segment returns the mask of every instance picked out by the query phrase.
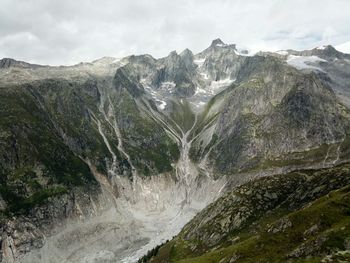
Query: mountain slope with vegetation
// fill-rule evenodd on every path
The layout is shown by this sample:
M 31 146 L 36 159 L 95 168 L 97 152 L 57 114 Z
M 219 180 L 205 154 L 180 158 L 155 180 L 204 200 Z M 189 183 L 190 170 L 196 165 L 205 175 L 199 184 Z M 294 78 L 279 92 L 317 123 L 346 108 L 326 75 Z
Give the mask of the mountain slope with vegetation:
M 350 164 L 344 164 L 332 168 L 317 170 L 301 170 L 286 174 L 263 178 L 243 185 L 222 197 L 195 216 L 183 229 L 177 237 L 158 248 L 155 254 L 146 256 L 141 262 L 247 262 L 326 262 L 333 260 L 337 262 L 345 262 L 350 259 Z
M 246 227 L 246 222 L 254 222 L 272 212 L 270 221 L 277 217 L 299 211 L 303 205 L 344 186 L 336 180 L 322 183 L 320 174 L 333 170 L 321 170 L 309 176 L 311 169 L 328 169 L 350 160 L 350 116 L 348 84 L 350 63 L 349 56 L 329 47 L 300 52 L 291 50 L 276 53 L 262 52 L 251 56 L 240 52 L 235 45 L 227 44 L 216 38 L 208 48 L 196 55 L 187 49 L 180 53 L 173 51 L 166 57 L 157 59 L 149 55 L 128 56 L 120 59 L 108 57 L 71 66 L 41 66 L 6 58 L 0 60 L 0 253 L 4 262 L 80 262 L 104 260 L 107 256 L 113 262 L 134 262 L 152 248 L 177 234 L 184 225 L 199 212 L 221 196 L 248 182 L 246 186 L 254 190 L 247 199 L 229 198 L 217 207 L 228 207 L 223 210 L 211 206 L 199 214 L 204 220 L 184 229 L 185 239 L 192 250 L 179 248 L 171 260 L 185 260 L 189 257 L 217 257 L 215 248 L 236 249 L 228 242 L 236 237 L 225 232 L 243 231 L 250 242 L 257 239 Z M 202 213 L 216 214 L 220 223 L 212 229 L 208 225 L 210 220 Z M 274 192 L 256 194 L 255 183 Z M 347 167 L 333 169 L 345 183 L 348 179 L 342 172 Z M 293 205 L 282 204 L 287 196 L 294 198 Z M 292 196 L 299 191 L 306 196 Z M 320 195 L 308 196 L 315 191 Z

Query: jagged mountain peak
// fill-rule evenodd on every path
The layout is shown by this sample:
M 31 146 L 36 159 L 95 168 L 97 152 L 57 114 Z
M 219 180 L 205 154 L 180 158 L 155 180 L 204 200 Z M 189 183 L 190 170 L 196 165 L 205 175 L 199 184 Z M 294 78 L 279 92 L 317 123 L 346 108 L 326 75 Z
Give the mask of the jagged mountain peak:
M 226 44 L 219 38 L 217 38 L 213 40 L 211 44 L 211 47 L 218 46 L 226 46 Z
M 209 47 L 199 53 L 195 55 L 197 58 L 201 58 L 206 57 L 209 55 L 226 53 L 237 54 L 237 49 L 235 44 L 228 44 L 224 43 L 221 39 L 217 38 L 218 39 L 214 39 Z
M 335 49 L 336 48 L 331 45 L 323 45 L 312 49 L 313 50 L 320 52 L 329 53 L 341 53 L 341 52 Z
M 180 55 L 182 57 L 189 56 L 193 56 L 193 55 L 192 51 L 187 48 L 181 52 Z
M 174 50 L 170 52 L 168 56 L 169 57 L 174 57 L 178 56 L 178 54 L 176 50 Z
M 223 42 L 220 38 L 216 38 L 218 39 L 214 39 L 211 44 L 209 48 L 207 49 L 215 49 L 219 47 L 220 48 L 231 48 L 235 50 L 237 50 L 236 48 L 236 44 L 227 44 Z
M 160 59 L 160 61 L 166 61 L 166 63 L 173 63 L 180 60 L 181 58 L 179 54 L 178 54 L 176 50 L 171 51 L 168 55 L 168 56 L 165 57 Z
M 159 61 L 162 61 L 162 63 L 170 64 L 179 63 L 180 59 L 181 61 L 181 56 L 178 54 L 176 50 L 172 51 L 171 51 L 168 56 L 165 57 L 160 59 Z
M 151 56 L 152 55 L 146 54 L 144 55 L 132 55 L 128 57 L 128 60 L 132 63 L 152 63 L 156 61 L 156 59 Z
M 344 54 L 336 49 L 336 48 L 331 45 L 322 45 L 324 46 L 320 46 L 312 50 L 315 52 L 321 54 L 326 57 L 335 58 L 343 58 Z
M 322 50 L 328 50 L 337 51 L 332 45 L 328 44 L 329 45 L 322 45 L 318 47 L 317 47 L 313 49 Z

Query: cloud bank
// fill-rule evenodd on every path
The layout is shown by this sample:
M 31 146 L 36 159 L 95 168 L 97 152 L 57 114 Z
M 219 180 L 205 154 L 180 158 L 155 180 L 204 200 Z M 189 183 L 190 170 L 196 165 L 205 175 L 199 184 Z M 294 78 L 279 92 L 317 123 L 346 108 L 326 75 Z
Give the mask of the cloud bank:
M 201 51 L 209 45 L 212 39 L 219 37 L 227 43 L 234 43 L 252 50 L 274 50 L 290 48 L 297 49 L 306 49 L 325 44 L 339 45 L 350 41 L 350 1 L 346 0 L 218 0 L 179 0 L 175 1 L 155 0 L 50 0 L 0 0 L 0 57 L 9 57 L 34 63 L 58 65 L 63 64 L 73 64 L 82 61 L 89 61 L 104 56 L 122 57 L 127 55 L 149 53 L 156 57 L 166 56 L 172 50 L 180 51 L 188 47 L 195 53 Z

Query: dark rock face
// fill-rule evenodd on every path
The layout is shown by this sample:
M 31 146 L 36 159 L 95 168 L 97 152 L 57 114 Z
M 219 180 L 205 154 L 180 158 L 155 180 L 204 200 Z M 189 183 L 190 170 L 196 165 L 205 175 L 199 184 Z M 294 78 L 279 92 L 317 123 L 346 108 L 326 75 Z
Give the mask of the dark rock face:
M 195 56 L 196 58 L 200 59 L 204 59 L 204 63 L 202 67 L 202 71 L 207 73 L 213 80 L 232 79 L 232 80 L 236 79 L 238 70 L 239 71 L 241 64 L 245 61 L 246 57 L 239 55 L 236 48 L 236 45 L 228 45 L 223 43 L 220 39 L 217 39 L 212 42 L 211 46 L 206 49 Z
M 347 79 L 349 78 L 350 54 L 346 54 L 338 51 L 332 46 L 328 45 L 329 46 L 323 46 L 309 50 L 300 51 L 288 50 L 281 53 L 270 53 L 268 54 L 280 58 L 278 59 L 285 58 L 288 64 L 289 59 L 303 62 L 297 67 L 301 67 L 301 71 L 306 72 L 314 71 L 325 83 L 331 87 L 343 104 L 350 108 L 350 102 L 349 98 L 350 90 L 347 83 Z M 265 56 L 266 52 L 261 54 Z
M 39 65 L 26 63 L 26 62 L 19 61 L 9 58 L 4 58 L 0 60 L 0 68 L 9 68 L 14 67 L 29 68 L 33 68 L 42 67 Z
M 193 81 L 194 72 L 195 68 L 193 62 L 193 54 L 186 51 L 180 55 L 177 54 L 176 51 L 172 51 L 166 58 L 160 60 L 158 68 L 156 75 L 154 84 L 159 87 L 162 82 L 169 82 L 173 81 L 176 85 L 175 87 L 177 95 L 181 97 L 188 97 L 194 94 L 195 88 Z
M 136 80 L 128 76 L 124 69 L 118 69 L 114 77 L 113 83 L 115 88 L 119 93 L 123 91 L 123 89 L 127 89 L 127 90 L 131 95 L 132 96 L 136 98 L 140 96 L 144 93 L 143 87 L 141 85 L 137 85 Z
M 219 38 L 215 39 L 214 39 L 211 44 L 211 47 L 214 47 L 220 45 L 220 46 L 227 45 Z
M 332 158 L 337 159 L 339 155 L 347 158 L 347 142 L 349 126 L 349 112 L 343 105 L 339 104 L 333 90 L 328 86 L 313 73 L 303 74 L 285 65 L 275 57 L 253 57 L 246 59 L 238 73 L 236 86 L 225 95 L 225 99 L 220 106 L 222 110 L 216 115 L 217 121 L 213 133 L 218 139 L 216 144 L 210 148 L 209 157 L 219 173 L 229 174 L 256 167 L 259 163 L 262 167 L 293 165 L 322 162 L 327 153 L 327 148 L 322 150 L 323 144 L 336 144 L 339 149 L 339 154 Z M 199 136 L 194 149 L 201 153 L 202 145 L 206 146 L 205 139 Z M 309 155 L 311 149 L 316 149 L 322 147 L 316 152 Z M 208 152 L 202 151 L 202 156 Z M 192 158 L 199 158 L 195 154 Z

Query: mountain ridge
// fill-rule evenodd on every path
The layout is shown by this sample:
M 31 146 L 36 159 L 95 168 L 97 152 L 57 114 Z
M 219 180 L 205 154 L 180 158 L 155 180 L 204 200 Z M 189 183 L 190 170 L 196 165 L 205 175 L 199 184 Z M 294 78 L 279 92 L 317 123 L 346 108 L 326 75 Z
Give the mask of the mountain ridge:
M 156 59 L 149 55 L 129 56 L 121 59 L 105 58 L 66 67 L 31 66 L 22 62 L 4 60 L 0 69 L 0 103 L 5 106 L 0 109 L 0 180 L 1 250 L 2 260 L 6 262 L 70 261 L 101 260 L 105 257 L 112 262 L 135 262 L 150 249 L 177 234 L 194 215 L 226 192 L 257 178 L 309 168 L 321 169 L 340 164 L 350 159 L 350 103 L 350 96 L 347 81 L 350 77 L 350 63 L 345 56 L 326 49 L 316 51 L 322 58 L 315 59 L 315 54 L 308 52 L 281 54 L 262 53 L 251 56 L 238 52 L 235 45 L 228 45 L 216 38 L 208 48 L 195 55 L 188 49 L 180 53 L 172 52 L 164 58 Z M 80 238 L 71 240 L 72 235 Z
M 149 54 L 140 54 L 138 55 L 128 55 L 124 57 L 120 58 L 115 57 L 111 56 L 106 56 L 99 58 L 97 58 L 91 61 L 82 61 L 72 65 L 57 65 L 41 64 L 28 62 L 18 59 L 6 57 L 0 59 L 4 68 L 6 63 L 7 65 L 13 63 L 11 66 L 16 65 L 21 65 L 17 63 L 24 63 L 28 65 L 46 67 L 74 67 L 86 63 L 94 63 L 103 61 L 116 62 L 116 60 L 121 60 L 133 56 L 149 56 L 155 59 Z M 331 49 L 333 53 L 334 50 L 338 53 L 349 55 L 349 53 L 343 52 L 339 50 L 334 45 L 329 44 L 310 49 L 300 50 L 289 49 L 285 50 L 271 51 L 259 51 L 252 55 L 251 56 L 261 53 L 274 53 L 278 54 L 284 51 L 289 52 L 302 52 L 306 53 L 315 51 L 316 50 L 320 50 Z M 210 48 L 211 47 L 217 46 L 218 43 L 220 47 L 231 47 L 237 50 L 237 44 L 227 44 L 223 42 L 220 38 L 215 38 L 211 43 L 209 47 L 193 55 L 197 55 Z M 175 50 L 168 53 L 169 54 L 163 57 L 157 58 L 159 59 L 164 58 L 168 56 L 173 52 L 178 52 Z M 180 54 L 187 50 L 192 53 L 191 49 L 185 48 Z

